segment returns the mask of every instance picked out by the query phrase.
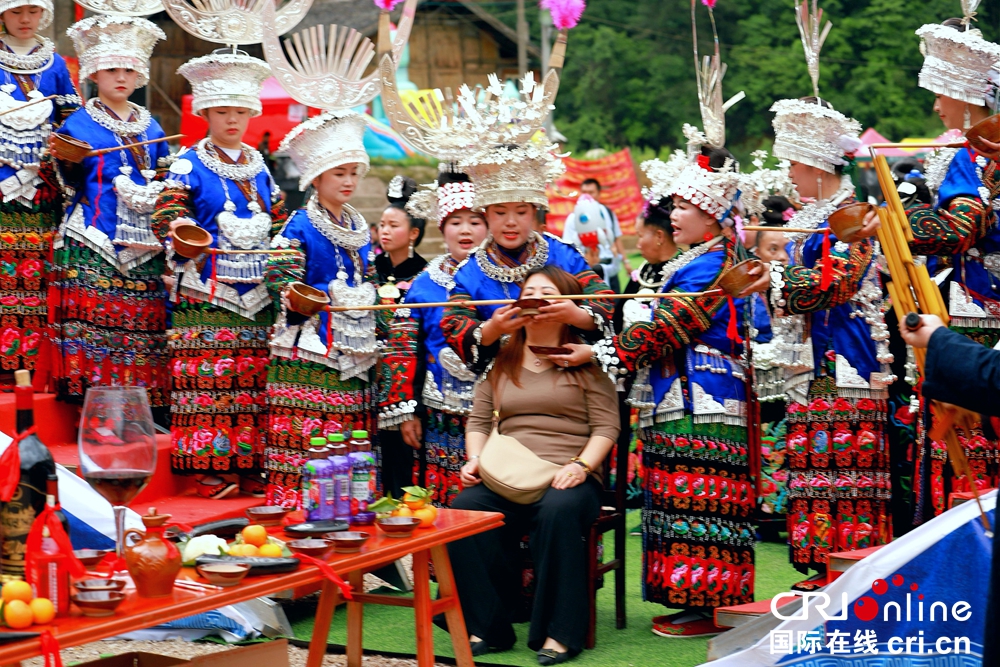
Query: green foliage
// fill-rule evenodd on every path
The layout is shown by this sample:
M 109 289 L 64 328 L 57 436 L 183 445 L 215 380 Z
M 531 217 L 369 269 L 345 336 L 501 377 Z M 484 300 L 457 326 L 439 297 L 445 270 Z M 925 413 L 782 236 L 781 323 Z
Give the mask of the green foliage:
M 591 148 L 630 146 L 645 158 L 683 144 L 682 123 L 700 124 L 691 47 L 690 2 L 678 0 L 590 0 L 581 24 L 570 33 L 568 57 L 557 106 L 556 124 L 569 140 L 568 147 L 578 154 Z M 837 108 L 896 141 L 906 136 L 935 136 L 944 130 L 932 109 L 933 95 L 917 86 L 917 74 L 922 62 L 915 30 L 925 23 L 941 21 L 960 12 L 958 0 L 824 0 L 820 4 L 834 25 L 823 51 L 819 92 Z M 744 90 L 748 97 L 730 110 L 727 119 L 728 146 L 746 162 L 749 152 L 772 142 L 770 105 L 776 100 L 813 94 L 793 13 L 793 0 L 724 0 L 715 7 L 724 61 L 729 67 L 723 92 L 727 97 Z M 977 24 L 989 40 L 999 39 L 1000 7 L 983 2 Z M 697 7 L 701 54 L 711 53 L 711 31 L 706 10 L 699 1 Z M 537 14 L 529 10 L 533 35 L 537 35 Z

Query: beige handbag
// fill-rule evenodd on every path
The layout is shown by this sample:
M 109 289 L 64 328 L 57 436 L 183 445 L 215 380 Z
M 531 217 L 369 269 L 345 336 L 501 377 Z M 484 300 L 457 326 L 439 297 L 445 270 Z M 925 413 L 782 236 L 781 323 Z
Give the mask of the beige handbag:
M 539 501 L 550 486 L 556 474 L 563 466 L 542 459 L 515 438 L 500 434 L 499 430 L 500 398 L 503 390 L 494 386 L 493 404 L 494 403 L 492 430 L 479 457 L 479 475 L 485 485 L 492 491 L 512 502 L 526 505 Z

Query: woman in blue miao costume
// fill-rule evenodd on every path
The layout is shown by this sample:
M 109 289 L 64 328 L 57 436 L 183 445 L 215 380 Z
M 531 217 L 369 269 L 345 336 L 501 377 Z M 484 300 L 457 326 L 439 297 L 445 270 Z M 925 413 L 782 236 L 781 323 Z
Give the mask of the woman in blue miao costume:
M 443 307 L 399 310 L 390 325 L 383 360 L 384 375 L 391 377 L 379 414 L 379 430 L 398 428 L 404 441 L 417 451 L 417 473 L 423 484 L 434 488 L 434 502 L 447 507 L 461 489 L 459 471 L 465 459 L 465 424 L 471 405 L 476 377 L 447 344 L 441 326 Z M 486 237 L 486 225 L 482 215 L 473 211 L 474 187 L 463 173 L 445 171 L 440 174 L 434 191 L 419 192 L 411 198 L 409 206 L 414 216 L 437 220 L 445 241 L 447 253 L 431 260 L 425 270 L 413 281 L 404 299 L 407 304 L 446 302 L 453 287 L 455 269 Z
M 80 164 L 69 163 L 54 148 L 68 196 L 65 217 L 54 244 L 60 286 L 55 317 L 59 331 L 56 376 L 60 396 L 80 399 L 88 386 L 146 386 L 153 408 L 167 405 L 165 332 L 166 320 L 162 239 L 166 231 L 154 229 L 151 215 L 163 184 L 161 180 L 169 154 L 166 141 L 136 147 L 132 145 L 165 136 L 146 108 L 127 102 L 135 88 L 148 83 L 149 58 L 156 42 L 166 37 L 156 25 L 144 19 L 119 16 L 93 16 L 75 24 L 67 30 L 79 55 L 80 75 L 95 82 L 99 95 L 66 119 L 59 132 L 98 149 L 126 147 L 114 152 L 84 158 Z
M 285 223 L 283 199 L 259 151 L 241 142 L 251 117 L 261 114 L 260 89 L 271 70 L 266 63 L 241 52 L 226 51 L 190 60 L 177 71 L 193 85 L 192 112 L 203 116 L 209 124 L 209 136 L 179 154 L 170 167 L 154 218 L 159 228 L 196 224 L 212 234 L 212 247 L 221 253 L 189 259 L 170 252 L 173 281 L 171 294 L 174 304 L 168 342 L 170 351 L 172 466 L 176 472 L 208 474 L 206 492 L 217 498 L 235 489 L 235 483 L 220 483 L 215 474 L 242 473 L 247 490 L 264 492 L 259 480 L 263 460 L 266 426 L 265 388 L 269 353 L 267 341 L 274 310 L 264 278 L 267 255 L 239 252 L 267 250 L 272 234 Z
M 41 156 L 52 130 L 81 105 L 81 101 L 62 57 L 55 53 L 53 41 L 35 34 L 50 25 L 54 16 L 51 0 L 9 0 L 0 4 L 0 21 L 5 26 L 0 41 L 0 111 L 10 110 L 29 100 L 55 95 L 54 99 L 0 116 L 0 133 L 4 146 L 0 151 L 0 292 L 4 297 L 0 310 L 0 366 L 3 370 L 34 369 L 40 356 L 50 354 L 48 346 L 55 334 L 48 326 L 48 297 L 51 241 L 62 214 L 62 198 L 51 162 Z
M 310 437 L 366 429 L 371 437 L 376 425 L 374 372 L 377 359 L 376 317 L 373 311 L 323 312 L 308 318 L 289 309 L 287 293 L 291 282 L 301 282 L 329 294 L 333 306 L 358 306 L 375 304 L 377 296 L 369 227 L 363 216 L 348 204 L 361 178 L 368 172 L 369 158 L 363 147 L 364 117 L 352 112 L 326 112 L 299 125 L 284 140 L 280 150 L 287 150 L 301 173 L 300 188 L 315 187 L 315 193 L 304 206 L 291 214 L 279 234 L 272 239 L 272 248 L 297 251 L 270 257 L 266 271 L 269 290 L 281 305 L 270 343 L 273 358 L 268 372 L 267 393 L 269 416 L 265 462 L 268 480 L 267 495 L 269 504 L 296 506 L 301 502 L 300 469 L 307 459 Z

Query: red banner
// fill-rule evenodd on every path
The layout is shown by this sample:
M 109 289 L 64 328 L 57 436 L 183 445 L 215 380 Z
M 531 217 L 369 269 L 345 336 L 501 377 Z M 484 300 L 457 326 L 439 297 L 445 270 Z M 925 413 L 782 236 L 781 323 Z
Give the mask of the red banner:
M 596 160 L 579 160 L 564 157 L 565 173 L 548 191 L 550 206 L 547 218 L 547 231 L 561 236 L 566 217 L 573 211 L 581 184 L 585 179 L 594 178 L 602 185 L 601 202 L 613 210 L 618 218 L 623 234 L 634 234 L 636 220 L 641 214 L 644 204 L 638 180 L 633 165 L 629 148 Z

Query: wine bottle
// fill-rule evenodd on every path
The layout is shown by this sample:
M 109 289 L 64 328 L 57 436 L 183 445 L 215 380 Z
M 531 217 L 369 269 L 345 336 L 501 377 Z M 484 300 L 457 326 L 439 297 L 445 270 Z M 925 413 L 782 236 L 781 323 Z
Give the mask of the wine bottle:
M 29 370 L 17 370 L 15 374 L 16 430 L 21 439 L 18 445 L 20 461 L 20 477 L 12 498 L 0 508 L 0 530 L 2 534 L 2 556 L 0 566 L 3 575 L 24 578 L 27 537 L 33 523 L 44 507 L 46 500 L 45 492 L 48 474 L 55 474 L 55 462 L 50 452 L 35 433 L 27 433 L 34 425 L 33 403 L 34 395 Z

